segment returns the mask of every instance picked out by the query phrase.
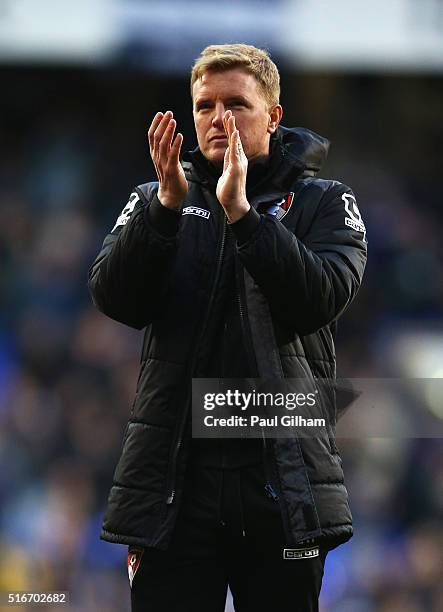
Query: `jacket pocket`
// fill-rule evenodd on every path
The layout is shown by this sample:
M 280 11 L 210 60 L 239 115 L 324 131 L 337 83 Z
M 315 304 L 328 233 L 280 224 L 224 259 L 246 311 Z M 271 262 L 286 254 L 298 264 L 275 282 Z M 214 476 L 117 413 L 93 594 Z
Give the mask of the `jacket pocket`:
M 169 429 L 141 422 L 129 422 L 120 459 L 115 470 L 114 477 L 115 484 L 129 488 L 146 490 L 151 498 L 150 502 L 154 504 L 163 500 L 168 461 L 172 435 Z
M 320 378 L 314 373 L 314 377 L 318 390 L 319 388 L 319 401 L 320 409 L 325 420 L 328 439 L 331 454 L 336 456 L 339 452 L 336 443 L 334 431 L 335 423 L 335 408 L 334 402 L 335 394 L 333 386 L 330 379 Z

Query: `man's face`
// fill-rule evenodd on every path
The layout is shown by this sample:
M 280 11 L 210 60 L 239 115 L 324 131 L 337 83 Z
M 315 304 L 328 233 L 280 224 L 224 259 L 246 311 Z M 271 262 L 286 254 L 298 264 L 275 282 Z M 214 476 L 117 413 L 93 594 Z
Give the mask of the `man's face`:
M 198 144 L 204 156 L 217 167 L 222 166 L 225 151 L 227 147 L 227 140 L 223 125 L 223 116 L 226 110 L 231 110 L 235 118 L 236 126 L 239 131 L 244 151 L 249 161 L 268 155 L 270 135 L 277 129 L 278 122 L 274 121 L 255 77 L 240 68 L 234 68 L 221 72 L 207 71 L 193 85 L 193 114 Z

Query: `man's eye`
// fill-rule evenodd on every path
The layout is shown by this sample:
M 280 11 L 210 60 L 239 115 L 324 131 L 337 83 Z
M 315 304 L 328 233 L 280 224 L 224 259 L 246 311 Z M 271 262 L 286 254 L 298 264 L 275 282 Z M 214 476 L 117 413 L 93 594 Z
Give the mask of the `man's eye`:
M 197 111 L 205 110 L 210 108 L 210 105 L 207 103 L 197 104 Z

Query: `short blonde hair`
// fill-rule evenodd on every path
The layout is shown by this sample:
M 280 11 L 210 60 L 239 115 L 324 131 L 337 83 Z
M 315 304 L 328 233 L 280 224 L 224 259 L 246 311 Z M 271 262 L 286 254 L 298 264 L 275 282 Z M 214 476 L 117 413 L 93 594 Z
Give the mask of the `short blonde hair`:
M 236 44 L 210 45 L 204 49 L 194 63 L 191 74 L 191 98 L 193 94 L 193 87 L 195 82 L 202 77 L 206 71 L 223 71 L 238 67 L 253 75 L 256 79 L 269 109 L 273 107 L 279 103 L 280 89 L 280 76 L 277 68 L 267 51 L 254 46 L 240 43 Z

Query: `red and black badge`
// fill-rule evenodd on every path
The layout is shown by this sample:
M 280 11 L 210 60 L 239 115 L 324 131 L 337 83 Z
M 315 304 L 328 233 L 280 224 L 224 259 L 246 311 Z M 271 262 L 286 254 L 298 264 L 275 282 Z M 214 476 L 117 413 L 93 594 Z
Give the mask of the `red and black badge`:
M 291 206 L 294 200 L 294 192 L 291 192 L 286 195 L 279 201 L 273 204 L 265 203 L 259 205 L 256 211 L 262 214 L 269 214 L 275 217 L 280 220 L 288 213 Z
M 131 546 L 128 549 L 127 564 L 129 580 L 132 589 L 132 583 L 139 566 L 144 551 L 142 548 L 138 548 Z

